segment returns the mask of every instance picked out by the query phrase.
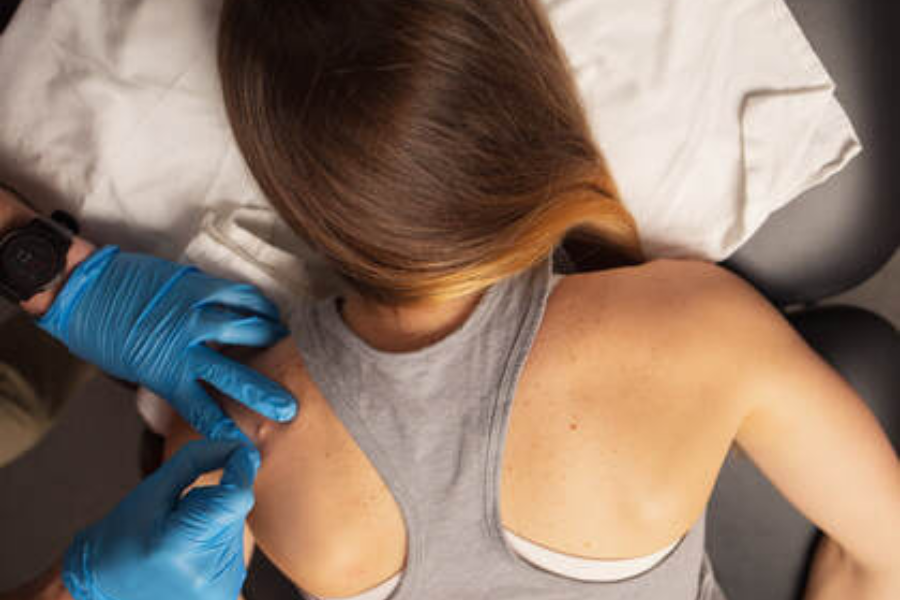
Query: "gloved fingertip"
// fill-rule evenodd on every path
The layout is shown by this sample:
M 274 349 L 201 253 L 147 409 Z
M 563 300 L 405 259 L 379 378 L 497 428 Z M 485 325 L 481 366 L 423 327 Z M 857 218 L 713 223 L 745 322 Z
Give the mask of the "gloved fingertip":
M 253 446 L 247 446 L 245 445 L 242 447 L 246 449 L 248 459 L 250 462 L 254 476 L 259 469 L 261 465 L 261 455 L 259 451 Z
M 228 500 L 229 508 L 228 512 L 232 518 L 237 517 L 244 519 L 251 511 L 255 504 L 255 496 L 251 486 L 235 488 Z
M 286 399 L 282 396 L 273 396 L 268 398 L 268 402 L 275 407 L 274 412 L 274 417 L 277 422 L 289 422 L 295 418 L 299 410 L 298 403 L 292 398 Z
M 242 444 L 236 448 L 227 462 L 221 483 L 232 485 L 239 489 L 248 490 L 252 493 L 252 487 L 261 464 L 261 455 L 254 445 Z

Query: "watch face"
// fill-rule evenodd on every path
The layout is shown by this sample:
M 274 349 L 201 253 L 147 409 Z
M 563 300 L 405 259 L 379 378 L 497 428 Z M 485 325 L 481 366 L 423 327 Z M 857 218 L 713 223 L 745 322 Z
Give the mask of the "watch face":
M 60 268 L 60 254 L 52 241 L 41 235 L 28 232 L 23 232 L 4 245 L 0 254 L 0 267 L 9 283 L 19 290 L 31 290 L 36 292 L 54 279 Z

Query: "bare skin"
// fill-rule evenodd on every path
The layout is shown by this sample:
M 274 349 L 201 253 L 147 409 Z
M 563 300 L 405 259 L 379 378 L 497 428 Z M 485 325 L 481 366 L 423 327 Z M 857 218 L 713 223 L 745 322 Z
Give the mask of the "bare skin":
M 833 471 L 841 483 L 872 491 L 867 502 L 884 520 L 898 505 L 896 460 L 884 435 L 860 407 L 861 401 L 757 300 L 732 302 L 738 296 L 721 296 L 723 276 L 702 262 L 668 259 L 643 265 L 568 276 L 556 286 L 514 395 L 501 472 L 500 514 L 505 529 L 553 551 L 593 559 L 623 559 L 648 555 L 676 541 L 692 527 L 708 503 L 719 472 L 732 444 L 748 445 L 777 486 L 812 520 L 866 557 L 872 573 L 883 573 L 893 557 L 881 551 L 895 541 L 866 524 L 852 522 L 853 505 L 826 493 L 803 495 L 799 473 L 824 486 Z M 297 420 L 283 425 L 267 421 L 231 400 L 222 399 L 224 408 L 260 448 L 263 462 L 256 485 L 257 504 L 248 522 L 256 541 L 279 568 L 302 589 L 317 596 L 342 597 L 356 595 L 389 579 L 404 569 L 407 539 L 402 514 L 390 491 L 311 380 L 290 337 L 246 362 L 286 386 L 302 403 Z M 781 393 L 771 365 L 754 357 L 770 347 L 791 362 L 788 370 L 804 374 L 785 381 L 784 393 L 822 401 L 821 437 L 857 434 L 866 438 L 870 454 L 847 455 L 845 470 L 798 462 L 786 447 L 773 450 L 784 436 L 763 417 L 757 417 L 741 438 L 747 419 L 767 397 Z M 344 321 L 371 346 L 388 351 L 407 351 L 438 340 L 464 322 L 474 303 L 462 301 L 420 329 L 392 327 L 388 318 L 375 319 L 350 298 L 344 307 Z M 169 454 L 196 435 L 181 423 L 168 440 Z M 752 388 L 757 372 L 774 390 Z M 844 448 L 861 445 L 850 437 L 839 440 Z M 858 464 L 872 464 L 871 473 L 859 474 Z M 847 589 L 862 589 L 853 580 Z

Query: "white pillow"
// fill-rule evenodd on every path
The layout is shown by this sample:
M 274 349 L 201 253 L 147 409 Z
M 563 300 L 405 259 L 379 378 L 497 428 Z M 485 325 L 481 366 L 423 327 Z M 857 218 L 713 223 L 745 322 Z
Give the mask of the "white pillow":
M 25 0 L 0 42 L 0 176 L 30 195 L 41 208 L 66 207 L 85 220 L 87 235 L 97 240 L 176 259 L 194 239 L 189 257 L 211 271 L 250 276 L 274 268 L 258 258 L 270 235 L 281 226 L 277 218 L 240 207 L 268 207 L 237 150 L 226 119 L 215 66 L 215 35 L 221 0 Z M 862 149 L 850 122 L 832 94 L 835 87 L 782 0 L 544 0 L 573 66 L 594 130 L 628 206 L 637 219 L 648 256 L 694 257 L 722 261 L 750 238 L 771 213 L 840 170 Z M 256 239 L 239 222 L 267 223 Z M 224 231 L 251 245 L 221 239 Z M 207 230 L 199 230 L 205 213 Z

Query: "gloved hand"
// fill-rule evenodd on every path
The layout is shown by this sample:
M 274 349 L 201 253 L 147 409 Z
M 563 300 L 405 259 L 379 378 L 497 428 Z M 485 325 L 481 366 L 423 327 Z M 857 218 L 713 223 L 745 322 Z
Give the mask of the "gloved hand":
M 189 443 L 135 489 L 104 519 L 78 534 L 66 553 L 62 574 L 63 583 L 75 600 L 237 600 L 246 576 L 243 554 L 244 520 L 254 504 L 253 481 L 259 459 L 258 452 L 251 446 L 230 441 L 199 440 Z M 182 491 L 203 473 L 225 465 L 220 485 L 194 488 L 181 499 Z
M 279 322 L 278 309 L 253 286 L 215 278 L 191 267 L 145 255 L 120 252 L 117 246 L 108 246 L 96 252 L 74 270 L 46 314 L 36 323 L 67 346 L 71 352 L 117 377 L 143 385 L 170 402 L 194 429 L 210 439 L 236 439 L 250 443 L 230 419 L 223 413 L 198 380 L 202 380 L 268 418 L 280 421 L 292 420 L 297 411 L 296 401 L 284 388 L 251 369 L 227 358 L 204 343 L 267 347 L 288 333 Z

